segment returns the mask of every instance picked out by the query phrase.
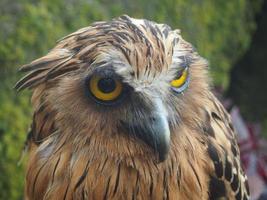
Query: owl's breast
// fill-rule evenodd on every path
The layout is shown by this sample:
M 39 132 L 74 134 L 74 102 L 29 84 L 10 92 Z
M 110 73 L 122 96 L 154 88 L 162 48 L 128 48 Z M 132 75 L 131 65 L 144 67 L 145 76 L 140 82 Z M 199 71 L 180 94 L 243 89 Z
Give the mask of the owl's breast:
M 158 164 L 142 161 L 133 161 L 133 166 L 124 161 L 119 161 L 109 157 L 103 156 L 91 158 L 87 151 L 73 152 L 70 147 L 66 146 L 62 148 L 58 147 L 57 148 L 47 145 L 47 150 L 41 150 L 36 148 L 31 152 L 29 165 L 27 173 L 26 184 L 26 198 L 29 199 L 125 199 L 151 199 L 155 200 L 170 199 L 207 199 L 208 193 L 201 191 L 205 189 L 205 182 L 199 183 L 202 177 L 197 181 L 195 178 L 193 169 L 185 169 L 177 163 L 173 162 L 170 157 L 165 163 Z M 186 187 L 190 184 L 190 190 Z M 54 149 L 54 151 L 48 150 L 50 148 Z M 200 188 L 200 184 L 204 184 Z

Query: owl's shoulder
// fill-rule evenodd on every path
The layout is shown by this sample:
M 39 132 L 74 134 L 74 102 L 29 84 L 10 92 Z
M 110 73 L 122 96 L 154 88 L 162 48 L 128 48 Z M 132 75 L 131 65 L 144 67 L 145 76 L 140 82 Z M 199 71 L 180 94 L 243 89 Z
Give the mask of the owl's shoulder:
M 211 174 L 210 181 L 210 186 L 209 190 L 210 196 L 214 198 L 214 199 L 222 197 L 230 197 L 238 199 L 249 199 L 249 192 L 247 182 L 247 178 L 243 171 L 240 161 L 240 154 L 235 131 L 230 116 L 227 112 L 223 106 L 213 94 L 209 95 L 210 105 L 206 109 L 206 120 L 204 132 L 207 134 L 207 150 L 210 161 L 213 161 L 214 170 Z

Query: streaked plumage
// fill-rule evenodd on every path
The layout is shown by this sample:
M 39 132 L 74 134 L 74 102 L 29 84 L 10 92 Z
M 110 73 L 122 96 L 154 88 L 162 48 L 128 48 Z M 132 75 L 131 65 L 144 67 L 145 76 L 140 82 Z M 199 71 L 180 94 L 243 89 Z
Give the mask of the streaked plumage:
M 248 191 L 246 178 L 240 166 L 239 152 L 232 124 L 228 114 L 210 91 L 207 73 L 207 62 L 197 54 L 194 48 L 181 37 L 179 30 L 171 30 L 169 26 L 148 21 L 133 19 L 126 15 L 108 22 L 98 22 L 71 34 L 60 40 L 55 47 L 45 56 L 21 67 L 21 71 L 29 73 L 17 83 L 16 88 L 20 90 L 28 88 L 33 90 L 32 101 L 34 109 L 33 121 L 27 142 L 29 155 L 25 192 L 26 199 L 166 199 L 248 199 Z M 92 88 L 89 92 L 87 81 L 92 75 L 99 74 L 113 74 L 104 76 L 118 76 L 123 85 L 128 88 L 125 97 L 120 101 L 108 105 L 92 98 Z M 173 79 L 177 79 L 177 72 L 188 68 L 188 77 L 181 87 L 175 89 L 169 85 Z

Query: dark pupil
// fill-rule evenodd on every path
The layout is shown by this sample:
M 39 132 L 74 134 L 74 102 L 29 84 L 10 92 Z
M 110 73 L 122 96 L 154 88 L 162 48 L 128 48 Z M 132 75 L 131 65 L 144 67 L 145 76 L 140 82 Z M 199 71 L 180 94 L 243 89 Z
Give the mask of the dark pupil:
M 177 79 L 181 78 L 182 75 L 184 70 L 180 70 L 177 75 L 176 78 Z
M 116 83 L 114 79 L 110 78 L 103 78 L 98 81 L 98 86 L 99 90 L 103 92 L 104 93 L 109 93 L 115 90 L 116 86 Z

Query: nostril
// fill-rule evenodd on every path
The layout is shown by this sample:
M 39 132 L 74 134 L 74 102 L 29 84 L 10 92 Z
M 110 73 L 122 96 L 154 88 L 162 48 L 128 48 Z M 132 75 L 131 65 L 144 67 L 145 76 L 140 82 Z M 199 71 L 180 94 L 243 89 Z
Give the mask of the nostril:
M 156 123 L 161 120 L 161 116 L 155 116 L 157 115 L 153 116 L 155 115 L 151 116 L 147 119 L 151 122 Z
M 156 118 L 155 117 L 151 117 L 150 120 L 154 122 L 156 121 Z

